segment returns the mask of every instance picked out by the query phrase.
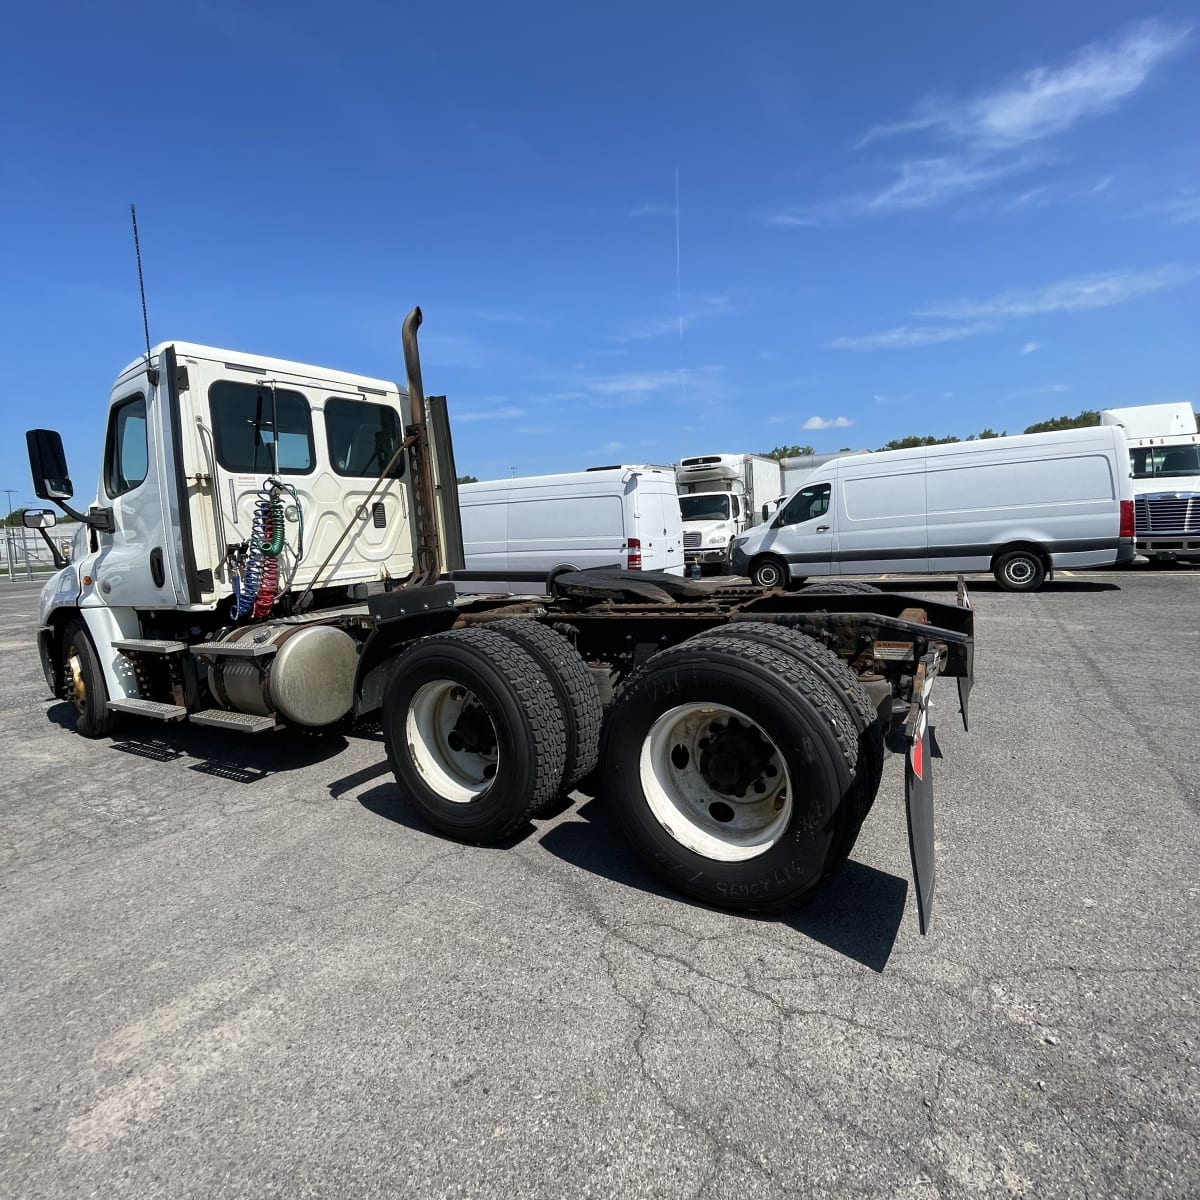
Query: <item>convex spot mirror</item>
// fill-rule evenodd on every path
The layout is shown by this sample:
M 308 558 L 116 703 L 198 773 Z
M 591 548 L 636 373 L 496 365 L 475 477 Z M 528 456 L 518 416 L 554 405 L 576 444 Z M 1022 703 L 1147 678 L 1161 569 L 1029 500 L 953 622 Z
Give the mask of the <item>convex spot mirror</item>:
M 22 520 L 25 527 L 32 529 L 42 529 L 55 527 L 57 519 L 56 515 L 52 510 L 32 509 L 26 509 L 23 514 Z

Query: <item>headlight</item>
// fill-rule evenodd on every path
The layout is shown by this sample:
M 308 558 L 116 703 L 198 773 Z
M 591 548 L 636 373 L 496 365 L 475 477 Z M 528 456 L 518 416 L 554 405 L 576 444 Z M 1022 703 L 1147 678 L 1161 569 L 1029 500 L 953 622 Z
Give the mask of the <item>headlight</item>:
M 718 533 L 709 536 L 707 543 L 709 545 L 713 545 L 724 544 L 727 539 L 725 534 Z
M 735 549 L 740 548 L 746 544 L 749 539 L 748 535 L 742 535 L 734 539 L 732 544 Z

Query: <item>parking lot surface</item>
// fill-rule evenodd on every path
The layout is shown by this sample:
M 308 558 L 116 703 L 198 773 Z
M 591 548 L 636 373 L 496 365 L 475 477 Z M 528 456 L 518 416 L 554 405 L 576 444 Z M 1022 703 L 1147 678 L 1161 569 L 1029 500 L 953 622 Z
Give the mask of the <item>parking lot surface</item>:
M 1041 594 L 1013 595 L 976 585 L 977 651 L 970 734 L 961 731 L 952 681 L 935 688 L 938 893 L 931 935 L 918 935 L 908 871 L 901 759 L 890 759 L 878 801 L 845 873 L 801 912 L 758 921 L 701 908 L 662 891 L 629 856 L 599 799 L 583 798 L 504 848 L 467 848 L 438 838 L 403 804 L 370 728 L 348 737 L 249 736 L 133 722 L 118 738 L 89 743 L 71 732 L 67 706 L 48 698 L 33 643 L 37 586 L 0 582 L 1 930 L 2 1197 L 721 1197 L 1194 1196 L 1200 1193 L 1200 939 L 1196 936 L 1200 884 L 1200 571 L 1064 576 Z M 924 580 L 911 587 L 947 600 L 952 584 Z

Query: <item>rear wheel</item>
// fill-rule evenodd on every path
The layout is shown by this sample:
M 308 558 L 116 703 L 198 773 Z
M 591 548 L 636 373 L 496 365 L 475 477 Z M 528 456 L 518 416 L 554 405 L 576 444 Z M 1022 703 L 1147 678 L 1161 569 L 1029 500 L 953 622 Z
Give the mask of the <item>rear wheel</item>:
M 1028 549 L 1016 549 L 1002 554 L 996 559 L 993 570 L 997 583 L 1005 590 L 1017 592 L 1031 592 L 1037 590 L 1045 580 L 1045 567 L 1040 556 L 1035 551 Z
M 773 555 L 764 555 L 754 560 L 750 568 L 750 579 L 757 586 L 766 589 L 772 589 L 785 586 L 788 581 L 789 575 L 787 564 L 780 557 Z
M 820 881 L 837 831 L 837 811 L 854 777 L 859 747 L 853 723 L 829 687 L 780 649 L 748 639 L 705 636 L 657 654 L 626 685 L 607 717 L 602 752 L 604 788 L 632 845 L 658 874 L 678 889 L 705 902 L 745 910 L 768 909 L 794 903 Z
M 878 793 L 886 754 L 883 721 L 870 696 L 850 667 L 834 652 L 815 639 L 788 627 L 761 621 L 734 622 L 699 636 L 703 639 L 718 636 L 751 640 L 773 646 L 794 658 L 801 667 L 817 675 L 832 689 L 854 723 L 858 733 L 858 759 L 853 780 L 838 811 L 838 827 L 824 873 L 828 876 L 840 868 L 848 858 Z
M 563 712 L 566 727 L 565 740 L 565 763 L 560 791 L 567 792 L 594 769 L 598 760 L 600 731 L 603 718 L 603 710 L 593 676 L 583 659 L 565 637 L 533 619 L 505 619 L 489 623 L 486 628 L 502 633 L 518 642 L 537 660 L 549 677 Z
M 433 826 L 446 835 L 469 842 L 486 843 L 501 840 L 525 824 L 531 815 L 555 797 L 562 781 L 565 756 L 565 721 L 548 673 L 527 649 L 503 634 L 483 629 L 457 630 L 423 639 L 401 656 L 383 698 L 381 717 L 387 755 L 400 787 Z
M 61 668 L 65 697 L 74 711 L 76 731 L 86 738 L 98 738 L 110 735 L 118 726 L 120 714 L 109 707 L 107 687 L 94 645 L 83 621 L 77 620 L 67 626 L 62 637 Z
M 832 581 L 811 583 L 797 590 L 806 594 L 872 594 L 881 592 L 878 587 L 869 583 L 857 581 Z

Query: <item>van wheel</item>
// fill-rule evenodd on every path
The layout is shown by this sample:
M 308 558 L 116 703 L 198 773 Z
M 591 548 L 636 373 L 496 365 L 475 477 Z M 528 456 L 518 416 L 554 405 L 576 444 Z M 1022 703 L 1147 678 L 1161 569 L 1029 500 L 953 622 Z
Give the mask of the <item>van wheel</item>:
M 764 555 L 753 562 L 750 569 L 750 579 L 756 586 L 766 589 L 772 589 L 785 586 L 788 581 L 789 575 L 787 564 L 781 559 L 773 555 Z
M 63 682 L 63 695 L 74 711 L 76 731 L 82 736 L 91 739 L 108 736 L 117 728 L 121 715 L 109 707 L 107 688 L 99 661 L 89 633 L 84 622 L 77 620 L 67 626 L 63 635 L 61 655 L 61 675 Z
M 602 750 L 603 790 L 635 850 L 668 884 L 706 903 L 742 910 L 764 910 L 793 904 L 821 881 L 837 834 L 838 812 L 857 769 L 858 743 L 854 723 L 831 689 L 784 651 L 752 639 L 703 636 L 655 655 L 626 685 L 607 717 Z
M 565 721 L 548 673 L 527 649 L 503 634 L 483 629 L 467 629 L 426 637 L 399 657 L 382 701 L 381 722 L 388 759 L 401 789 L 437 831 L 460 840 L 484 844 L 505 839 L 558 794 L 565 762 Z
M 563 712 L 566 726 L 565 759 L 561 791 L 568 792 L 595 768 L 598 760 L 600 730 L 603 718 L 603 709 L 592 673 L 580 655 L 565 637 L 533 619 L 506 619 L 488 623 L 487 629 L 503 633 L 518 642 L 536 659 L 549 676 Z
M 1041 559 L 1035 552 L 1025 549 L 1018 549 L 1002 554 L 997 558 L 993 570 L 994 576 L 999 586 L 1005 590 L 1017 592 L 1035 592 L 1045 580 L 1045 568 Z

